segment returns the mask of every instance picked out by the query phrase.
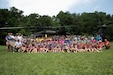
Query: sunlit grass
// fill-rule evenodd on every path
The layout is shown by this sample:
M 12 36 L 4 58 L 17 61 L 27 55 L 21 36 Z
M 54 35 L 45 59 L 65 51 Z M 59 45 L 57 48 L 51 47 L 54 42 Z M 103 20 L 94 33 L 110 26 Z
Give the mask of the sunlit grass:
M 0 75 L 113 75 L 113 50 L 112 46 L 111 49 L 107 50 L 103 50 L 103 52 L 97 52 L 91 53 L 87 52 L 79 53 L 30 53 L 32 54 L 26 53 L 18 53 L 6 52 L 5 47 L 6 46 L 0 46 Z M 113 43 L 112 44 L 113 46 Z

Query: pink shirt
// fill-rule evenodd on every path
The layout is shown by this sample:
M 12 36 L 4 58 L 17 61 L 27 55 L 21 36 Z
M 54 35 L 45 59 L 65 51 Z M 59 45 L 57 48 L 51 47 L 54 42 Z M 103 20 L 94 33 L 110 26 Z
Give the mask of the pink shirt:
M 61 44 L 64 44 L 64 40 L 59 40 L 60 45 Z
M 93 43 L 96 43 L 96 40 L 94 39 L 90 41 Z

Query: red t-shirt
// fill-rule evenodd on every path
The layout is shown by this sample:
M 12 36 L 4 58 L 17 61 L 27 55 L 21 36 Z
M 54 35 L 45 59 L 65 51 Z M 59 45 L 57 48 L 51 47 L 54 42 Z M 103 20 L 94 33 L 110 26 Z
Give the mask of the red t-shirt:
M 110 46 L 110 42 L 109 41 L 105 41 L 104 44 L 105 45 Z

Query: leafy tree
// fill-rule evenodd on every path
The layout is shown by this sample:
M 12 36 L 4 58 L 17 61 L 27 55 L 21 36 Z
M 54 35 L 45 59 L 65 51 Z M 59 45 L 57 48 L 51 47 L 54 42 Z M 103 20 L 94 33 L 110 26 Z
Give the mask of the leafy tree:
M 53 16 L 51 17 L 47 15 L 42 15 L 42 16 L 38 14 L 34 13 L 31 14 L 26 16 L 22 14 L 24 13 L 23 11 L 18 9 L 14 7 L 12 7 L 8 10 L 9 9 L 0 9 L 0 27 L 26 27 L 22 29 L 3 30 L 0 30 L 1 32 L 0 36 L 3 36 L 0 39 L 0 43 L 2 43 L 3 44 L 5 40 L 3 40 L 7 34 L 8 32 L 19 33 L 17 32 L 22 33 L 25 35 L 29 35 L 35 32 L 41 31 L 42 30 L 49 29 L 56 30 L 59 34 L 63 35 L 70 34 L 78 34 L 82 35 L 86 34 L 90 35 L 95 34 L 98 32 L 99 28 L 100 27 L 105 24 L 106 24 L 107 28 L 105 30 L 106 37 L 110 39 L 111 40 L 113 40 L 112 37 L 113 39 L 113 13 L 112 15 L 108 14 L 107 14 L 104 12 L 100 12 L 96 11 L 91 13 L 84 12 L 80 14 L 74 13 L 60 11 L 57 15 L 58 16 Z M 61 26 L 62 27 L 57 27 L 57 26 Z M 50 27 L 51 26 L 53 27 Z

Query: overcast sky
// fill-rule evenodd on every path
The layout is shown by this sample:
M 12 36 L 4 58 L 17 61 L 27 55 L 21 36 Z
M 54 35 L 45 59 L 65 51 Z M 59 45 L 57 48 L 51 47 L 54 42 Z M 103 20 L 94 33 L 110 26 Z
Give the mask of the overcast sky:
M 69 11 L 71 13 L 76 13 L 91 12 L 97 11 L 101 12 L 99 11 L 106 12 L 108 14 L 113 14 L 113 0 L 0 0 L 0 9 L 3 8 L 8 8 L 8 9 L 13 6 L 20 10 L 24 11 L 24 15 L 28 15 L 32 13 L 38 13 L 40 15 L 48 15 L 50 16 L 57 15 L 61 10 L 65 12 L 65 11 Z

